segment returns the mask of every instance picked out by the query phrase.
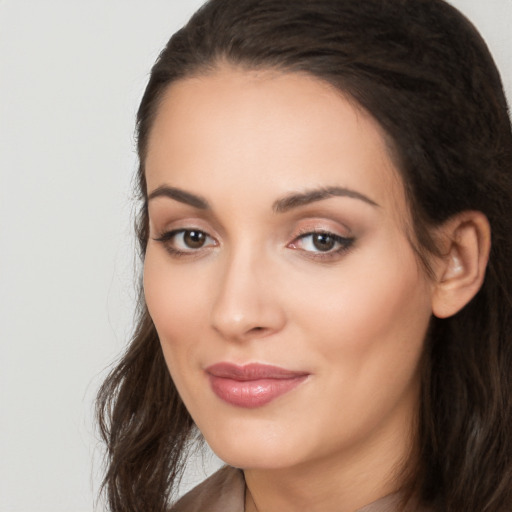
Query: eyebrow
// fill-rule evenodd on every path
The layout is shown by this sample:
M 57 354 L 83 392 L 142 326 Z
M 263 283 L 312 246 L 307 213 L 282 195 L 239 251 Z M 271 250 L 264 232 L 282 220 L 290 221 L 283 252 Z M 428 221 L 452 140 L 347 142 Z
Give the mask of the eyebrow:
M 333 187 L 324 187 L 299 193 L 293 193 L 275 201 L 272 208 L 275 213 L 283 213 L 296 208 L 333 197 L 346 197 L 360 200 L 375 207 L 380 207 L 376 202 L 364 195 L 356 191 L 343 187 L 331 186 Z M 160 197 L 166 197 L 202 210 L 209 210 L 210 206 L 207 200 L 201 196 L 190 193 L 178 188 L 165 185 L 161 185 L 148 195 L 148 201 Z
M 343 187 L 331 186 L 333 187 L 324 187 L 307 191 L 300 193 L 294 193 L 286 196 L 274 202 L 273 207 L 274 212 L 279 213 L 284 213 L 292 209 L 296 208 L 333 197 L 346 197 L 360 200 L 374 207 L 380 207 L 377 203 L 368 197 L 356 191 Z
M 158 197 L 166 197 L 202 210 L 210 209 L 210 206 L 207 200 L 200 196 L 190 193 L 178 188 L 163 185 L 151 192 L 148 196 L 148 201 L 149 201 Z

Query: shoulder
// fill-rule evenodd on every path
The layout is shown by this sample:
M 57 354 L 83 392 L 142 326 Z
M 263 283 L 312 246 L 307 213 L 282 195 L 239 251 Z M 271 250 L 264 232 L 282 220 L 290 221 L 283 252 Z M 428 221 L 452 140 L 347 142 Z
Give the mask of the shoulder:
M 225 466 L 189 492 L 176 502 L 168 512 L 244 512 L 245 484 L 242 471 L 229 466 Z

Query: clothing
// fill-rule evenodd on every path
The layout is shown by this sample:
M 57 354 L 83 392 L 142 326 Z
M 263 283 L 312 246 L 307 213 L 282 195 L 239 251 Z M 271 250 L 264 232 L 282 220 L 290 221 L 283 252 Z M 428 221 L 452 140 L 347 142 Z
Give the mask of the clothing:
M 173 506 L 169 512 L 244 512 L 245 500 L 245 482 L 242 471 L 233 467 L 225 466 L 211 476 L 184 496 Z M 399 495 L 395 494 L 385 497 L 354 512 L 395 512 L 399 499 Z M 413 512 L 429 512 L 426 510 L 417 510 Z

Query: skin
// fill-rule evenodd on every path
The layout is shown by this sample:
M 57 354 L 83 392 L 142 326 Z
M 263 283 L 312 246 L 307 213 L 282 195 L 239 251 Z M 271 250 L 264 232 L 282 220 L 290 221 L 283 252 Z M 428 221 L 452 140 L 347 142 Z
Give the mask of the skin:
M 419 365 L 436 289 L 420 265 L 407 235 L 410 216 L 402 185 L 377 122 L 328 85 L 307 75 L 241 71 L 224 66 L 209 75 L 182 80 L 170 86 L 159 108 L 149 140 L 146 168 L 149 197 L 162 187 L 174 187 L 208 201 L 207 210 L 161 194 L 149 200 L 150 234 L 145 261 L 144 286 L 148 309 L 158 331 L 168 368 L 186 407 L 213 450 L 227 463 L 243 468 L 248 486 L 246 511 L 353 511 L 397 489 L 396 475 L 412 452 L 419 397 Z M 245 410 L 222 401 L 212 391 L 204 368 L 224 360 L 241 365 L 256 361 L 310 374 L 298 387 L 261 407 Z M 336 195 L 278 212 L 272 205 L 289 195 L 329 187 L 344 187 L 369 199 Z M 352 240 L 322 253 L 309 233 L 319 230 Z M 186 229 L 205 232 L 204 245 L 190 248 L 181 234 L 161 239 L 167 232 Z

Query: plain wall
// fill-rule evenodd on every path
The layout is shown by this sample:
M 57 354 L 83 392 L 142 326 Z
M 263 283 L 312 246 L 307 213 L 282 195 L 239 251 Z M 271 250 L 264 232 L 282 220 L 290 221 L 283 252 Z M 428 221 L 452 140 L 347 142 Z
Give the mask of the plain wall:
M 130 186 L 136 163 L 133 133 L 135 112 L 151 65 L 168 38 L 202 2 L 198 0 L 43 0 L 0 0 L 0 471 L 0 511 L 5 512 L 84 512 L 93 510 L 99 479 L 99 450 L 92 419 L 93 399 L 106 368 L 124 347 L 132 326 L 136 269 L 132 228 L 134 200 Z M 512 0 L 459 0 L 452 2 L 471 18 L 485 37 L 502 72 L 508 97 L 512 99 Z M 195 461 L 183 484 L 185 490 L 218 463 L 207 456 L 203 472 L 201 459 Z

